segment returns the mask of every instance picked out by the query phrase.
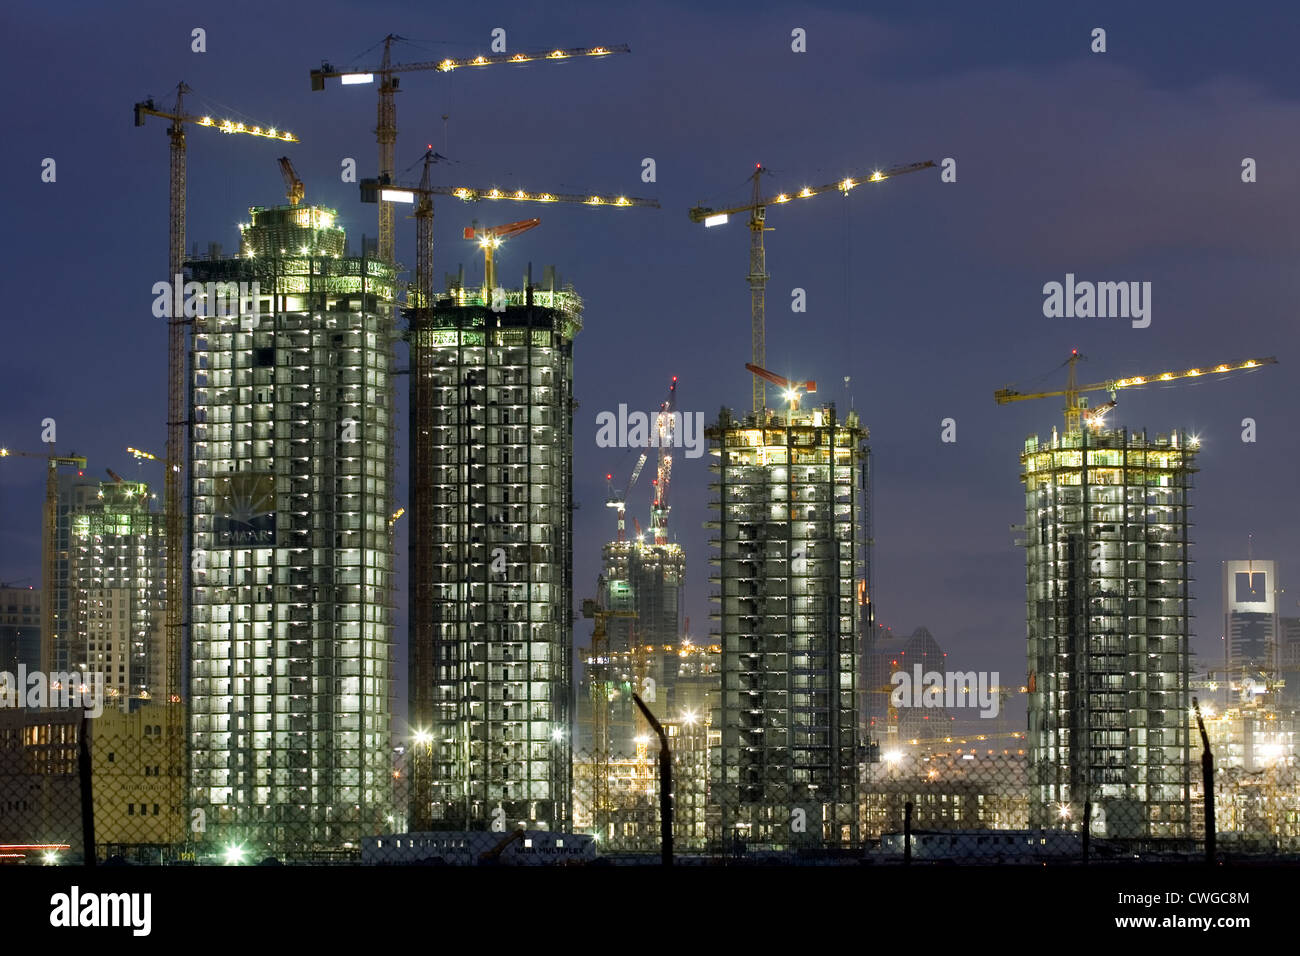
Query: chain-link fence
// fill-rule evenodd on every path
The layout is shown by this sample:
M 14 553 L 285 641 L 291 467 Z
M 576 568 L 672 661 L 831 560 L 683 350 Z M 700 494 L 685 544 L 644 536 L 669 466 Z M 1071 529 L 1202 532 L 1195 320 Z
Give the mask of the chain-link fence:
M 1206 799 L 1202 748 L 1192 745 L 1181 774 L 1153 779 L 1142 767 L 1080 768 L 1032 763 L 1026 749 L 968 745 L 869 752 L 852 787 L 818 787 L 796 768 L 721 768 L 711 734 L 675 736 L 672 757 L 672 852 L 677 863 L 1057 863 L 1179 860 L 1300 857 L 1300 767 L 1293 753 L 1273 745 L 1223 754 L 1213 774 L 1213 809 Z M 84 863 L 90 844 L 95 860 L 144 864 L 285 862 L 452 865 L 658 862 L 663 848 L 658 741 L 648 736 L 631 753 L 575 752 L 568 819 L 537 820 L 533 801 L 482 800 L 458 819 L 438 818 L 417 832 L 409 823 L 418 810 L 410 752 L 398 746 L 380 801 L 326 808 L 319 820 L 291 802 L 222 808 L 216 816 L 193 809 L 186 785 L 181 708 L 150 704 L 128 714 L 109 709 L 93 719 L 78 709 L 0 708 L 0 861 L 8 863 Z M 744 787 L 725 777 L 744 773 Z

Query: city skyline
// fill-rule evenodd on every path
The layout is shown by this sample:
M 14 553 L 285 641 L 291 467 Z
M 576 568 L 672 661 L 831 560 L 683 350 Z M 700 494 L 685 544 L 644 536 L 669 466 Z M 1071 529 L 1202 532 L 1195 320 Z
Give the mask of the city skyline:
M 1022 566 L 1009 526 L 1020 521 L 1013 457 L 1027 432 L 1045 430 L 1056 414 L 1050 406 L 997 410 L 987 393 L 1004 382 L 1044 380 L 1075 345 L 1092 357 L 1085 374 L 1097 379 L 1260 355 L 1279 355 L 1282 368 L 1218 385 L 1125 393 L 1115 423 L 1157 432 L 1183 426 L 1204 436 L 1194 554 L 1203 568 L 1241 554 L 1250 530 L 1258 554 L 1298 567 L 1281 490 L 1241 487 L 1245 475 L 1296 471 L 1297 439 L 1285 433 L 1292 327 L 1283 324 L 1295 238 L 1271 210 L 1292 206 L 1297 184 L 1287 169 L 1290 71 L 1240 53 L 1271 42 L 1258 24 L 1224 28 L 1212 54 L 1198 37 L 1172 47 L 1150 14 L 1107 13 L 1111 34 L 1126 39 L 1102 58 L 1088 52 L 1083 30 L 1028 12 L 1024 31 L 1044 38 L 1037 48 L 981 31 L 968 48 L 921 16 L 879 20 L 826 9 L 809 14 L 810 60 L 785 62 L 790 23 L 773 9 L 725 35 L 711 29 L 721 16 L 668 7 L 684 35 L 648 29 L 648 14 L 509 18 L 510 48 L 629 41 L 631 56 L 515 76 L 413 77 L 404 83 L 396 168 L 404 179 L 428 143 L 454 159 L 440 181 L 499 181 L 503 187 L 562 184 L 657 196 L 664 209 L 627 218 L 548 208 L 543 229 L 504 246 L 499 269 L 510 287 L 528 264 L 556 263 L 582 290 L 593 320 L 575 347 L 575 588 L 592 587 L 609 530 L 603 475 L 625 480 L 636 455 L 597 448 L 595 415 L 604 410 L 653 407 L 666 374 L 680 376 L 682 409 L 743 408 L 749 385 L 743 224 L 703 231 L 685 219 L 691 204 L 744 198 L 746 172 L 762 160 L 774 187 L 820 182 L 872 165 L 956 157 L 958 182 L 941 184 L 937 171 L 784 210 L 769 240 L 768 364 L 791 377 L 816 378 L 841 409 L 854 405 L 873 434 L 877 621 L 905 632 L 925 624 L 956 654 L 1009 674 L 1023 668 Z M 51 287 L 51 227 L 78 206 L 98 211 L 109 235 L 85 261 L 112 323 L 81 322 L 55 343 L 36 322 L 18 325 L 3 367 L 9 409 L 0 440 L 35 452 L 42 418 L 57 419 L 59 452 L 86 454 L 93 476 L 106 467 L 155 482 L 159 472 L 128 467 L 127 444 L 162 452 L 163 357 L 160 324 L 148 316 L 150 286 L 165 275 L 165 136 L 161 127 L 132 131 L 125 105 L 150 93 L 162 100 L 182 75 L 202 94 L 293 129 L 303 142 L 291 148 L 311 201 L 337 206 L 351 236 L 373 235 L 373 213 L 337 175 L 338 159 L 355 157 L 359 176 L 374 174 L 373 89 L 309 92 L 306 71 L 325 56 L 342 65 L 389 27 L 346 47 L 328 16 L 299 30 L 293 56 L 261 61 L 250 79 L 219 67 L 232 36 L 209 24 L 210 53 L 189 54 L 180 16 L 157 25 L 176 32 L 175 52 L 127 70 L 116 89 L 88 91 L 86 134 L 112 146 L 93 171 L 48 117 L 34 116 L 28 136 L 59 161 L 58 181 L 44 185 L 24 166 L 33 187 L 18 198 L 16 227 L 50 239 L 23 243 L 5 289 L 22 298 L 16 275 Z M 275 148 L 237 147 L 195 134 L 191 144 L 190 244 L 233 240 L 247 203 L 280 201 Z M 1154 282 L 1153 325 L 1043 317 L 1041 287 L 1066 275 Z M 5 461 L 0 479 L 0 578 L 40 577 L 40 467 Z M 682 459 L 674 476 L 673 535 L 692 556 L 706 554 L 707 474 L 702 462 Z M 517 218 L 509 209 L 443 200 L 435 224 L 435 277 L 476 260 L 457 233 L 474 218 Z M 835 124 L 822 90 L 835 82 L 881 82 L 859 125 Z M 1204 574 L 1197 587 L 1196 667 L 1219 659 L 1217 589 Z M 762 39 L 783 84 L 765 81 L 760 115 L 741 77 L 740 50 Z M 520 90 L 563 101 L 599 81 L 581 126 L 549 120 Z M 688 562 L 683 610 L 703 636 L 708 612 L 705 562 Z M 708 84 L 700 103 L 629 121 L 625 103 L 670 101 L 694 77 Z M 493 22 L 466 18 L 447 33 L 465 53 L 485 49 Z M 1134 94 L 1151 110 L 1174 99 L 1141 141 L 1120 108 Z M 1080 133 L 1053 119 L 1049 93 L 1086 104 Z M 1124 147 L 1180 157 L 1174 169 L 1131 164 Z M 413 264 L 413 227 L 397 218 L 398 259 Z M 1008 129 L 1004 101 L 1009 93 L 1023 100 L 1022 123 Z M 1240 183 L 1241 156 L 1260 160 L 1259 183 Z M 90 32 L 71 37 L 68 50 L 95 60 Z M 101 176 L 117 179 L 130 206 L 96 189 Z M 1259 421 L 1258 443 L 1240 442 L 1241 418 Z M 851 23 L 873 56 L 834 35 Z M 792 288 L 808 292 L 808 314 L 788 311 Z M 1182 196 L 1201 196 L 1208 208 L 1189 222 Z M 393 7 L 393 20 L 430 22 L 415 7 Z M 1053 220 L 1074 227 L 1044 248 L 1044 231 Z M 63 369 L 95 365 L 90 383 L 68 380 Z M 657 183 L 641 183 L 642 158 L 657 159 Z M 700 37 L 727 35 L 724 48 L 706 56 Z M 240 38 L 239 56 L 256 57 L 261 38 Z M 956 444 L 940 441 L 942 419 L 956 420 Z M 1110 130 L 1100 155 L 1076 146 Z M 1000 117 L 996 136 L 978 133 L 979 118 Z M 648 514 L 649 496 L 628 502 L 630 514 Z M 734 117 L 715 113 L 731 97 L 742 106 Z M 701 130 L 708 164 L 691 157 Z M 754 122 L 774 110 L 792 125 Z M 399 462 L 399 502 L 410 501 Z M 928 41 L 951 55 L 938 65 Z M 399 573 L 399 605 L 411 593 Z M 527 154 L 509 149 L 523 135 Z

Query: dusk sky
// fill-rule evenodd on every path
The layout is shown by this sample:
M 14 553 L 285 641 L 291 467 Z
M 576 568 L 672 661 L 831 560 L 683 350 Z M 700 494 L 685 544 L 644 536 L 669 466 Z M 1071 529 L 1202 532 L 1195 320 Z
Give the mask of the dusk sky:
M 164 452 L 166 331 L 151 314 L 152 284 L 167 279 L 167 133 L 161 120 L 133 129 L 131 104 L 149 97 L 169 107 L 180 79 L 194 89 L 193 110 L 291 129 L 302 142 L 289 146 L 189 128 L 188 241 L 234 249 L 249 206 L 284 202 L 276 157 L 288 153 L 306 185 L 306 201 L 337 208 L 353 248 L 376 231 L 376 209 L 339 177 L 342 160 L 354 157 L 361 177 L 376 174 L 375 86 L 310 88 L 309 71 L 327 60 L 339 68 L 377 67 L 387 32 L 412 39 L 393 48 L 397 63 L 488 53 L 494 27 L 506 29 L 508 52 L 629 43 L 630 56 L 400 76 L 397 178 L 414 183 L 427 143 L 453 161 L 434 168 L 436 183 L 655 197 L 660 211 L 436 202 L 435 281 L 462 264 L 475 282 L 483 264 L 460 230 L 540 215 L 542 225 L 499 250 L 502 285 L 552 263 L 585 300 L 585 327 L 575 342 L 575 597 L 594 596 L 601 546 L 615 531 L 603 475 L 624 486 L 637 453 L 595 446 L 599 411 L 657 409 L 674 374 L 682 412 L 744 411 L 750 401 L 748 231 L 742 217 L 713 230 L 689 222 L 690 207 L 744 202 L 755 162 L 769 166 L 768 191 L 795 190 L 892 165 L 955 158 L 955 184 L 930 170 L 769 210 L 767 366 L 779 374 L 819 381 L 819 399 L 858 410 L 872 435 L 877 620 L 901 632 L 926 625 L 957 665 L 1023 681 L 1025 669 L 1024 557 L 1009 526 L 1024 522 L 1018 458 L 1025 436 L 1062 424 L 1061 399 L 995 406 L 992 391 L 1011 382 L 1026 391 L 1062 388 L 1070 348 L 1082 351 L 1081 382 L 1271 355 L 1279 366 L 1213 381 L 1121 392 L 1113 423 L 1156 433 L 1184 427 L 1202 438 L 1193 512 L 1196 668 L 1222 660 L 1219 561 L 1248 555 L 1281 562 L 1282 614 L 1300 614 L 1296 310 L 1300 196 L 1300 71 L 1293 4 L 977 4 L 739 3 L 534 4 L 280 3 L 5 5 L 5 84 L 5 331 L 0 351 L 0 446 L 39 451 L 42 418 L 57 420 L 59 450 L 161 486 L 161 467 L 134 465 L 126 445 Z M 669 526 L 687 554 L 686 610 L 697 638 L 708 632 L 708 459 L 676 457 Z M 13 458 L 0 463 L 0 580 L 39 579 L 43 467 Z M 1043 286 L 1070 273 L 1080 280 L 1151 282 L 1151 322 L 1043 317 Z M 400 679 L 405 698 L 405 533 L 398 539 Z M 405 397 L 400 398 L 399 503 L 408 503 Z M 413 265 L 415 226 L 398 207 L 398 258 Z M 627 512 L 648 526 L 649 469 Z M 193 28 L 206 29 L 207 53 L 190 52 Z M 940 442 L 942 419 L 956 419 L 957 442 Z M 807 313 L 790 311 L 792 289 L 806 290 Z M 1089 51 L 1095 27 L 1105 28 L 1107 53 Z M 791 52 L 793 29 L 806 30 L 807 53 Z M 1258 182 L 1242 183 L 1244 158 L 1256 160 Z M 56 159 L 57 181 L 40 181 L 44 158 Z M 1245 417 L 1257 422 L 1257 442 L 1240 440 Z M 645 157 L 655 159 L 656 183 L 640 180 Z

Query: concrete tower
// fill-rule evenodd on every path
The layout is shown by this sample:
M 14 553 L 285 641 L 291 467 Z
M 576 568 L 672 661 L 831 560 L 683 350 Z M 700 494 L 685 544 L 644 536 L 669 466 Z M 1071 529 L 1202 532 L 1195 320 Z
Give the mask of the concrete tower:
M 1027 623 L 1031 826 L 1078 826 L 1087 800 L 1093 805 L 1093 833 L 1120 838 L 1180 838 L 1188 835 L 1189 789 L 1187 714 L 1189 706 L 1190 498 L 1197 446 L 1180 430 L 1151 439 L 1143 432 L 1085 426 L 1082 431 L 1027 441 L 1021 459 L 1026 511 Z
M 412 331 L 412 463 L 410 723 L 418 741 L 414 752 L 411 820 L 412 830 L 488 829 L 499 821 L 509 828 L 567 829 L 571 821 L 572 611 L 572 367 L 574 338 L 581 328 L 581 299 L 549 274 L 544 289 L 505 290 L 496 311 L 477 294 L 453 285 Z
M 195 260 L 186 264 L 198 283 L 236 283 L 227 301 L 215 301 L 210 288 L 194 327 L 191 357 L 192 406 L 190 600 L 191 785 L 193 805 L 205 813 L 209 840 L 241 842 L 249 853 L 336 853 L 387 827 L 391 789 L 390 745 L 393 650 L 393 547 L 388 521 L 395 499 L 394 342 L 393 267 L 372 259 L 347 257 L 334 210 L 313 206 L 253 207 L 238 257 Z
M 713 772 L 715 800 L 721 807 L 723 839 L 772 846 L 850 842 L 857 837 L 859 726 L 857 685 L 864 623 L 868 618 L 865 461 L 867 432 L 853 411 L 841 420 L 832 407 L 796 409 L 736 421 L 726 409 L 707 432 L 715 462 L 714 538 L 719 629 L 723 690 L 713 724 L 722 734 Z

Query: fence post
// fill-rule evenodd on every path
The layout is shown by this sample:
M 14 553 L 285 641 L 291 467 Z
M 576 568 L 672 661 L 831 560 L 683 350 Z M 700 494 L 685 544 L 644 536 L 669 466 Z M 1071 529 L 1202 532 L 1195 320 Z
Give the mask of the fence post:
M 1089 862 L 1090 846 L 1090 835 L 1092 811 L 1092 805 L 1090 799 L 1086 799 L 1084 805 L 1084 817 L 1082 827 L 1082 861 L 1085 865 Z
M 671 753 L 668 738 L 660 723 L 649 710 L 639 696 L 634 691 L 633 700 L 657 734 L 660 742 L 659 768 L 661 850 L 661 862 L 664 867 L 673 866 L 673 814 L 672 769 Z
M 93 867 L 97 864 L 95 841 L 93 791 L 92 784 L 92 765 L 90 745 L 90 717 L 83 711 L 80 727 L 78 743 L 78 764 L 81 804 L 83 855 L 85 865 Z
M 1193 706 L 1203 747 L 1202 764 L 1204 795 L 1205 829 L 1205 848 L 1207 864 L 1214 865 L 1216 856 L 1216 833 L 1214 791 L 1214 767 L 1213 756 L 1197 699 L 1193 697 Z
M 912 855 L 912 825 L 913 803 L 909 801 L 905 803 L 904 812 L 904 856 L 903 861 L 905 865 L 910 864 Z

